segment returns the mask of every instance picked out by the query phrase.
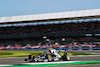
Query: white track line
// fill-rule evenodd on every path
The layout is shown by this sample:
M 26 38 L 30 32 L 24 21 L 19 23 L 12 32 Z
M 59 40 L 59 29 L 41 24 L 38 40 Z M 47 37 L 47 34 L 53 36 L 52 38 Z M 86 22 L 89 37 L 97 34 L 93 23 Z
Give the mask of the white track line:
M 6 65 L 8 64 L 4 65 L 6 64 L 2 65 L 0 63 L 0 66 L 14 66 L 12 65 Z
M 0 57 L 0 59 L 9 59 L 20 58 L 28 58 L 26 57 Z
M 72 57 L 91 57 L 100 56 L 100 55 L 78 55 L 74 56 L 69 56 Z
M 35 62 L 31 63 L 20 63 L 23 64 L 33 65 L 40 64 L 51 64 L 62 63 L 69 63 L 78 62 L 80 61 L 62 61 L 58 62 L 43 62 L 33 63 Z

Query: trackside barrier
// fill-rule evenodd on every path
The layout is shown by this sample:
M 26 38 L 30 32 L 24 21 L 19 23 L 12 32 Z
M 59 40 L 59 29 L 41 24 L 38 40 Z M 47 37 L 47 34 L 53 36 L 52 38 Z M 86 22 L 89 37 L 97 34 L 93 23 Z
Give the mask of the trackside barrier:
M 100 47 L 92 47 L 92 50 L 100 50 Z
M 62 47 L 57 47 L 59 48 L 55 48 L 53 49 L 60 50 L 100 50 L 100 47 L 64 47 L 66 48 Z M 21 49 L 4 49 L 7 50 L 48 50 L 50 48 L 23 48 Z M 1 48 L 1 50 L 2 50 L 2 49 Z
M 53 49 L 60 50 L 59 48 L 55 48 Z
M 85 50 L 90 50 L 90 47 L 83 47 L 80 49 Z
M 33 48 L 33 50 L 39 50 L 41 48 Z
M 40 50 L 48 50 L 50 48 L 40 48 Z
M 48 50 L 48 48 L 33 48 L 33 50 Z
M 32 48 L 25 48 L 28 50 L 32 50 Z
M 78 47 L 71 47 L 72 50 L 80 50 L 80 48 Z
M 68 47 L 64 48 L 61 49 L 63 50 L 70 50 L 70 48 Z

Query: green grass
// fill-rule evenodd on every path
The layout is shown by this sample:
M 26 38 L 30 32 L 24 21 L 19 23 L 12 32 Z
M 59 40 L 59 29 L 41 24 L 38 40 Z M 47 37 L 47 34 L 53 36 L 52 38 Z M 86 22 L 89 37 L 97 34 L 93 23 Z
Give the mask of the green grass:
M 44 51 L 0 51 L 0 57 L 25 57 L 31 54 L 35 55 L 36 56 L 40 54 L 38 53 L 44 53 Z M 68 55 L 96 55 L 98 54 L 94 54 L 82 53 L 78 53 L 72 52 L 68 52 Z M 63 52 L 60 52 L 60 55 L 63 55 Z

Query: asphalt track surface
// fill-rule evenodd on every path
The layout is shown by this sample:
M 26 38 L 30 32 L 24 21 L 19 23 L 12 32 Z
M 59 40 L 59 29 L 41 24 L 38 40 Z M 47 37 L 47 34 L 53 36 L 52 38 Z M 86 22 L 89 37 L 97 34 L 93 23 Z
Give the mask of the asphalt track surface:
M 8 65 L 12 64 L 10 65 L 15 65 L 23 63 L 30 63 L 30 62 L 27 62 L 23 60 L 28 57 L 6 57 L 8 58 L 0 58 L 0 65 L 5 64 L 3 65 L 10 64 Z M 69 56 L 71 57 L 70 60 L 71 61 L 100 61 L 100 55 L 98 55 L 90 56 L 92 55 L 88 56 Z M 90 65 L 83 65 L 79 66 L 81 65 L 77 66 L 78 65 L 72 66 L 68 66 L 71 67 L 100 67 L 100 64 L 95 64 L 95 66 L 88 64 Z M 82 51 L 67 51 L 70 52 L 78 52 L 91 53 L 99 53 L 100 54 L 100 50 L 88 51 L 84 51 L 86 50 Z M 67 66 L 63 66 L 64 67 L 69 67 Z M 59 67 L 60 67 L 62 66 L 56 66 Z M 31 64 L 32 63 L 34 62 L 31 62 Z M 60 60 L 59 62 L 61 62 Z M 37 63 L 36 61 L 35 63 Z M 55 67 L 57 67 L 55 66 L 53 66 Z
M 14 57 L 12 58 L 12 57 L 11 58 L 0 58 L 0 64 L 14 64 L 15 66 L 16 64 L 21 64 L 21 63 L 30 63 L 30 62 L 24 61 L 25 58 L 27 58 L 27 57 Z M 100 61 L 100 56 L 71 56 L 71 58 L 70 61 Z M 31 62 L 32 63 L 32 62 Z
M 100 67 L 100 64 L 83 64 L 81 65 L 69 65 L 57 66 L 53 66 L 56 67 Z M 50 67 L 52 66 L 47 66 Z

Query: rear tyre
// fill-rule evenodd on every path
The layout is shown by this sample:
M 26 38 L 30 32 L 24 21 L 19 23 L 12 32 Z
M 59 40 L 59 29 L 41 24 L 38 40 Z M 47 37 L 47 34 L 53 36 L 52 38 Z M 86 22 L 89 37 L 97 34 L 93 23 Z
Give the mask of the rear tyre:
M 48 62 L 51 62 L 52 60 L 52 59 L 51 55 L 48 55 Z

